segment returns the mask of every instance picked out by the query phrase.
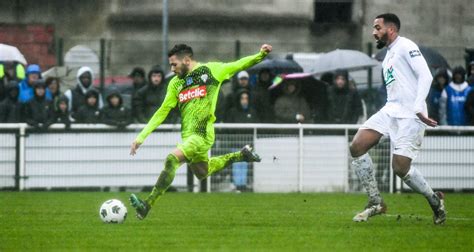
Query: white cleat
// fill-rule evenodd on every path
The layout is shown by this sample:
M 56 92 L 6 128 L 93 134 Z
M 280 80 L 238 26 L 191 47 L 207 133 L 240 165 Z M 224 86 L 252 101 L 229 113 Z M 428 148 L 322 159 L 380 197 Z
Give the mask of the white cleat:
M 382 203 L 374 205 L 369 205 L 361 212 L 354 216 L 353 221 L 356 222 L 363 222 L 367 221 L 369 217 L 386 213 L 387 207 L 385 203 L 383 201 Z
M 439 199 L 439 205 L 436 207 L 432 206 L 433 212 L 434 212 L 433 221 L 435 225 L 439 225 L 444 224 L 446 220 L 446 216 L 447 212 L 445 208 L 444 200 L 445 198 L 444 194 L 441 192 L 435 192 L 435 193 Z

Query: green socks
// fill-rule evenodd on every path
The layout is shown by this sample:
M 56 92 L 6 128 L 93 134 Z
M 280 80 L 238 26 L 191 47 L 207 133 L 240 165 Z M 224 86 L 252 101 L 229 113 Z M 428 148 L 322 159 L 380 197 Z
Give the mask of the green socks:
M 180 163 L 177 157 L 172 154 L 169 154 L 166 159 L 165 164 L 165 168 L 160 174 L 158 179 L 152 191 L 146 200 L 145 200 L 148 205 L 152 206 L 158 198 L 159 198 L 163 195 L 172 183 L 174 179 L 177 170 L 181 164 Z M 208 165 L 208 172 L 207 177 L 221 170 L 231 164 L 235 162 L 239 162 L 243 160 L 243 156 L 240 151 L 232 153 L 210 158 Z
M 177 157 L 172 154 L 169 154 L 166 159 L 165 164 L 165 169 L 161 172 L 159 177 L 151 193 L 145 201 L 151 206 L 154 204 L 157 199 L 163 195 L 172 183 L 174 179 L 177 170 L 181 164 L 180 163 Z
M 232 153 L 231 153 L 215 157 L 210 158 L 210 159 L 208 163 L 208 172 L 207 176 L 210 176 L 215 173 L 221 170 L 231 164 L 235 162 L 238 162 L 243 161 L 243 156 L 240 151 Z

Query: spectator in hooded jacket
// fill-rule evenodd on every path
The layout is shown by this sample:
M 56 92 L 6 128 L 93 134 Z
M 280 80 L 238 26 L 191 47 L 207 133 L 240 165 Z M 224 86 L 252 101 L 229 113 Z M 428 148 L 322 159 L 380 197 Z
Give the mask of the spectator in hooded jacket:
M 231 102 L 234 104 L 227 112 L 225 118 L 225 122 L 230 123 L 259 123 L 260 121 L 257 113 L 255 109 L 251 104 L 250 93 L 248 89 L 244 88 L 238 90 L 236 95 L 234 95 L 235 99 Z
M 15 81 L 11 81 L 5 88 L 6 98 L 0 102 L 0 123 L 17 123 L 21 121 L 21 105 L 18 101 L 18 83 Z
M 333 84 L 328 89 L 328 123 L 337 124 L 353 124 L 357 123 L 358 119 L 363 113 L 362 106 L 362 102 L 357 90 L 349 87 L 348 72 L 346 71 L 337 71 L 334 75 Z
M 18 84 L 21 80 L 25 78 L 25 72 L 24 68 L 22 64 L 11 61 L 2 61 L 4 62 L 0 62 L 0 103 L 6 96 L 7 98 L 7 93 L 6 88 L 10 83 L 14 83 Z
M 91 89 L 86 92 L 84 99 L 84 104 L 79 108 L 77 112 L 72 114 L 72 116 L 76 121 L 78 123 L 92 124 L 101 123 L 101 116 L 99 106 L 99 93 L 96 89 Z
M 132 105 L 135 117 L 138 123 L 147 123 L 148 121 L 160 106 L 162 103 L 166 94 L 166 88 L 164 76 L 164 73 L 160 66 L 157 65 L 152 68 L 148 74 L 148 83 L 143 87 L 138 90 L 133 98 Z M 167 119 L 170 117 L 169 115 Z
M 77 112 L 82 105 L 85 105 L 85 100 L 86 102 L 85 96 L 88 91 L 94 89 L 92 84 L 94 76 L 91 68 L 86 66 L 82 66 L 78 71 L 76 75 L 77 82 L 76 87 L 68 90 L 63 94 L 68 98 L 69 102 L 68 106 L 71 113 L 73 114 Z M 99 93 L 98 98 L 97 105 L 99 109 L 103 107 L 102 97 Z
M 270 91 L 267 89 L 271 86 L 273 78 L 272 72 L 268 69 L 263 69 L 258 73 L 258 77 L 256 86 L 252 92 L 252 96 L 253 103 L 260 119 L 264 123 L 272 123 L 274 120 L 274 113 L 273 115 L 274 110 L 272 106 L 272 97 Z
M 454 68 L 452 74 L 452 81 L 446 86 L 442 92 L 439 105 L 440 125 L 454 125 L 458 126 L 463 125 L 467 125 L 467 117 L 465 107 L 466 100 L 471 88 L 465 80 L 466 70 L 461 66 L 457 66 L 459 67 Z
M 248 90 L 249 94 L 251 97 L 250 93 L 249 76 L 248 72 L 244 71 L 242 71 L 237 74 L 237 82 L 232 84 L 232 90 L 225 98 L 225 111 L 229 111 L 234 107 L 235 107 L 239 104 L 236 102 L 237 100 L 240 93 L 238 93 L 244 89 Z
M 471 87 L 474 86 L 474 61 L 471 61 L 468 66 L 468 70 L 467 75 L 468 75 L 467 80 L 468 83 Z
M 26 76 L 24 80 L 19 83 L 19 95 L 18 99 L 20 103 L 25 104 L 32 100 L 35 96 L 34 87 L 33 87 L 35 82 L 41 79 L 41 70 L 39 66 L 35 64 L 34 64 L 27 66 L 26 72 Z M 48 88 L 45 91 L 45 99 L 51 101 L 52 97 L 51 93 Z
M 25 105 L 25 118 L 27 123 L 32 126 L 41 131 L 46 130 L 49 126 L 55 122 L 55 115 L 54 108 L 53 104 L 51 100 L 46 99 L 46 85 L 44 80 L 37 80 L 34 85 L 34 95 L 36 96 Z
M 143 68 L 139 67 L 135 67 L 132 71 L 128 76 L 128 77 L 132 79 L 133 89 L 132 97 L 140 88 L 141 88 L 145 86 L 146 84 L 145 75 L 145 71 Z
M 439 122 L 440 121 L 439 110 L 439 104 L 442 93 L 445 87 L 449 84 L 450 80 L 447 70 L 448 69 L 440 68 L 435 73 L 430 91 L 427 98 L 428 113 L 429 117 Z
M 309 105 L 305 98 L 300 95 L 301 86 L 294 80 L 288 80 L 283 83 L 283 95 L 277 98 L 275 103 L 274 110 L 275 119 L 277 123 L 310 123 L 312 122 L 310 106 Z
M 69 102 L 67 97 L 63 95 L 58 99 L 58 100 L 56 104 L 54 105 L 56 106 L 55 110 L 56 118 L 55 123 L 62 124 L 64 124 L 66 130 L 70 129 L 71 122 L 71 118 L 68 106 Z
M 116 126 L 120 128 L 124 128 L 131 123 L 132 123 L 133 119 L 131 113 L 131 111 L 124 106 L 122 97 L 119 92 L 114 91 L 109 94 L 106 99 L 108 105 L 104 107 L 101 113 L 102 117 L 102 122 L 109 125 Z
M 56 77 L 50 77 L 46 78 L 45 82 L 48 89 L 51 93 L 53 102 L 55 104 L 57 103 L 61 95 L 60 86 L 60 79 Z

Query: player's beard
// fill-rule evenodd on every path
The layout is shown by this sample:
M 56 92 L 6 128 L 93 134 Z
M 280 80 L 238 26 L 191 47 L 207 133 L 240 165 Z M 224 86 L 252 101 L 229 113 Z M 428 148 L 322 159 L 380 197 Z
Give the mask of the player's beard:
M 388 37 L 387 33 L 383 34 L 381 38 L 377 39 L 376 40 L 376 47 L 377 49 L 381 49 L 385 47 L 387 45 Z
M 189 67 L 183 64 L 181 70 L 181 71 L 178 75 L 178 77 L 182 79 L 187 75 L 189 71 Z

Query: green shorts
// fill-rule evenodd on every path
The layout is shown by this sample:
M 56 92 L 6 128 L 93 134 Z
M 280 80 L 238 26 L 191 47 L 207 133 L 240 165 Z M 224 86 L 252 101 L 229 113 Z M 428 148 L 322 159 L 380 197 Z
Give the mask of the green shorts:
M 177 145 L 177 148 L 183 152 L 186 158 L 188 163 L 208 162 L 209 158 L 209 151 L 213 145 L 213 141 L 208 140 L 198 135 L 192 135 L 184 139 L 182 143 Z

